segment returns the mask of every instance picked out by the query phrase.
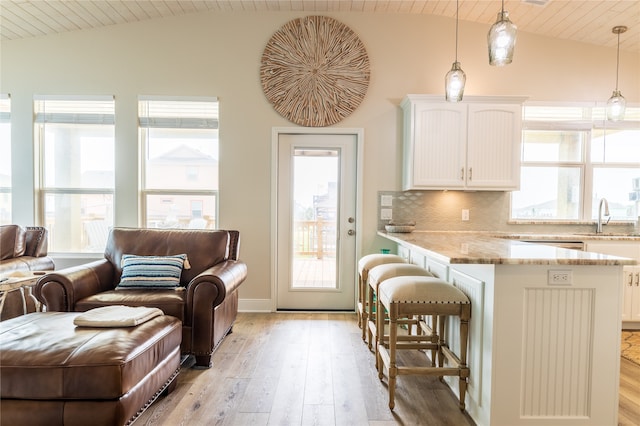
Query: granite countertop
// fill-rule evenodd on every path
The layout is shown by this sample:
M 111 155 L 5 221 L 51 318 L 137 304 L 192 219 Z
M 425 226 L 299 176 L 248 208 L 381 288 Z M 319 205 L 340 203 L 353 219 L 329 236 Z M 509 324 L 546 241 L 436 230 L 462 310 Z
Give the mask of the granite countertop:
M 541 265 L 634 265 L 638 262 L 633 259 L 576 250 L 571 250 L 548 245 L 526 242 L 520 240 L 549 240 L 579 241 L 593 238 L 584 236 L 579 238 L 576 236 L 564 235 L 562 239 L 557 236 L 547 236 L 535 234 L 523 234 L 513 235 L 496 233 L 480 232 L 428 231 L 416 231 L 409 233 L 388 233 L 384 231 L 378 231 L 378 235 L 413 249 L 417 249 L 451 264 L 508 264 Z M 600 234 L 598 238 L 614 239 Z M 632 236 L 627 238 L 633 238 L 640 242 L 640 237 Z

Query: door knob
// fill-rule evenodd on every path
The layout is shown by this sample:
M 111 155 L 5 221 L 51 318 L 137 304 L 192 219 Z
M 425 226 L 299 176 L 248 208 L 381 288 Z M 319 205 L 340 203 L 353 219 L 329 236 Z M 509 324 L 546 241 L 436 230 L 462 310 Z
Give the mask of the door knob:
M 347 233 L 350 237 L 351 236 L 355 235 L 355 231 L 351 229 L 347 231 Z
M 348 223 L 354 223 L 355 221 L 356 220 L 352 217 L 349 217 L 348 219 Z

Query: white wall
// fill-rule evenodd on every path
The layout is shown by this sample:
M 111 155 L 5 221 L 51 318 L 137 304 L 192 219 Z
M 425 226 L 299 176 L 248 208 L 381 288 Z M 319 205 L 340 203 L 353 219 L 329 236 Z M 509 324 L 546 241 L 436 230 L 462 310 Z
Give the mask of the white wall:
M 241 230 L 243 259 L 249 266 L 249 277 L 240 290 L 240 299 L 270 299 L 270 223 L 271 129 L 276 126 L 294 126 L 271 109 L 262 92 L 259 77 L 260 57 L 271 35 L 286 22 L 306 14 L 275 12 L 247 13 L 217 12 L 121 25 L 23 40 L 3 41 L 0 45 L 0 92 L 12 94 L 13 222 L 34 224 L 32 99 L 34 94 L 114 94 L 116 101 L 116 226 L 137 226 L 137 155 L 136 104 L 138 95 L 218 96 L 220 103 L 220 228 Z M 374 234 L 377 226 L 376 205 L 378 190 L 398 191 L 401 186 L 401 119 L 398 104 L 407 93 L 443 93 L 444 77 L 454 59 L 454 21 L 447 18 L 400 14 L 332 13 L 328 15 L 346 24 L 361 37 L 371 61 L 371 84 L 363 103 L 351 116 L 334 127 L 365 128 L 363 253 L 376 251 L 382 243 Z M 504 68 L 489 67 L 486 49 L 487 26 L 461 21 L 458 58 L 467 75 L 466 95 L 509 95 L 528 96 L 530 100 L 606 102 L 615 86 L 615 50 L 519 33 L 514 63 Z M 621 51 L 619 87 L 629 102 L 640 102 L 640 55 Z

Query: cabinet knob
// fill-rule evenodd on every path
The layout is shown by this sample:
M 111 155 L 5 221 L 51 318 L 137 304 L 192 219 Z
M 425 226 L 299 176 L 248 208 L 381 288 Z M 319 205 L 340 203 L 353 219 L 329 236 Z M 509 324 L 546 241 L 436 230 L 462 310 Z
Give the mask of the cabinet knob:
M 640 272 L 635 274 L 636 279 L 635 282 L 636 286 L 640 286 Z
M 633 284 L 633 274 L 631 273 L 629 273 L 628 282 L 628 286 L 632 286 Z
M 461 170 L 460 179 L 463 180 L 464 180 L 464 167 L 462 167 Z
M 470 166 L 468 176 L 468 180 L 471 181 L 472 179 L 472 169 Z

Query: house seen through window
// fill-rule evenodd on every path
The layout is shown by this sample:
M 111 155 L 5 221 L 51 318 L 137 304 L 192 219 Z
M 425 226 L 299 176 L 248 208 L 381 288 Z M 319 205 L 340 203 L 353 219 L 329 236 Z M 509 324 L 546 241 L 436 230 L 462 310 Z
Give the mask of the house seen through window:
M 216 229 L 218 224 L 218 102 L 216 98 L 187 98 L 139 97 L 139 135 L 143 161 L 142 168 L 141 197 L 143 226 L 150 228 L 171 228 Z
M 612 122 L 605 119 L 604 108 L 577 106 L 543 106 L 532 105 L 524 107 L 521 183 L 520 190 L 511 194 L 511 217 L 516 220 L 555 221 L 592 221 L 598 217 L 598 206 L 602 198 L 607 199 L 612 221 L 635 221 L 640 213 L 640 108 L 628 108 L 624 121 Z

